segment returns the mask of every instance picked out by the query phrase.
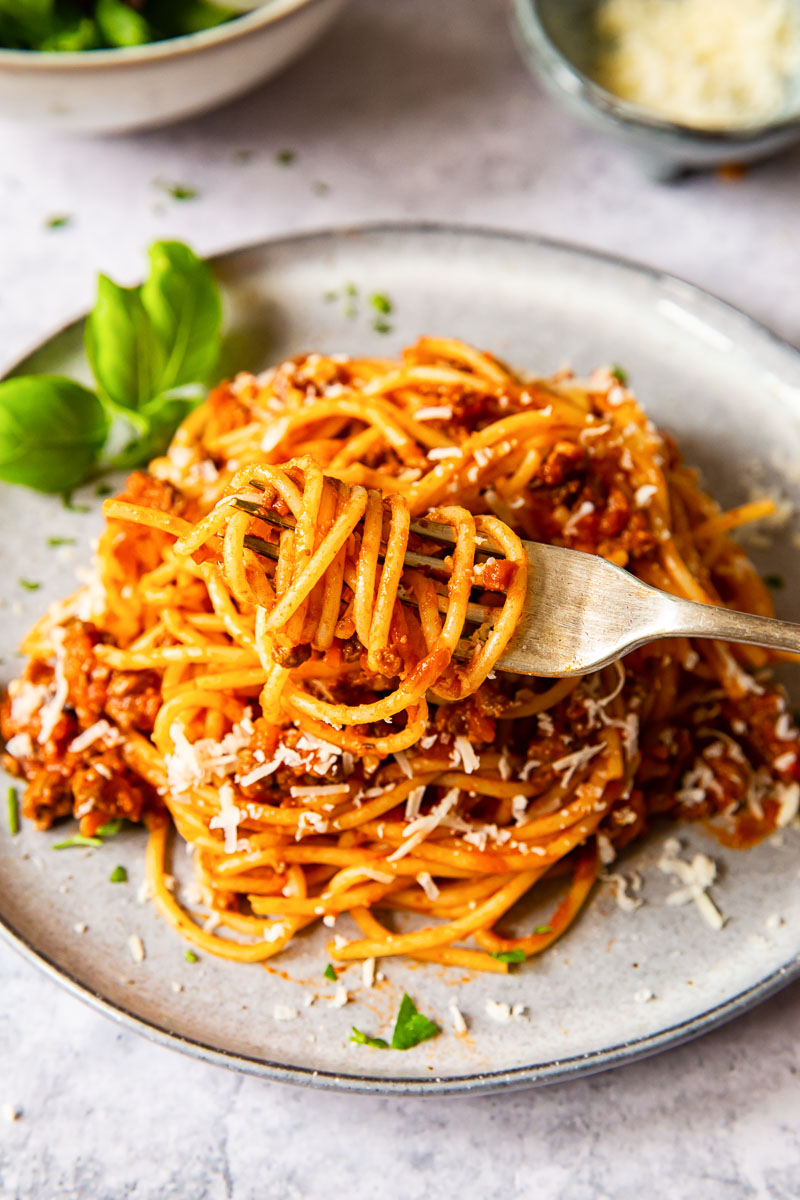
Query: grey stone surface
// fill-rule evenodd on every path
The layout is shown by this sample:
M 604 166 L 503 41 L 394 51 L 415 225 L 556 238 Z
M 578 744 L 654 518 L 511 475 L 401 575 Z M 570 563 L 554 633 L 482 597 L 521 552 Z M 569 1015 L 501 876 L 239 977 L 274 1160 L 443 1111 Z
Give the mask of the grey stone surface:
M 706 286 L 800 343 L 798 185 L 800 154 L 796 151 L 731 183 L 711 176 L 664 187 L 647 182 L 629 157 L 576 126 L 533 87 L 511 44 L 502 0 L 359 0 L 312 55 L 255 95 L 191 124 L 135 137 L 89 141 L 50 138 L 0 124 L 0 355 L 6 361 L 89 302 L 97 268 L 133 278 L 142 268 L 142 248 L 155 236 L 181 236 L 208 252 L 291 230 L 382 219 L 452 220 L 546 233 L 649 262 Z M 338 1196 L 415 1200 L 443 1194 L 479 1200 L 549 1197 L 559 1200 L 631 1200 L 644 1194 L 671 1200 L 789 1198 L 800 1195 L 799 987 L 792 988 L 728 1027 L 672 1053 L 609 1074 L 540 1091 L 470 1100 L 389 1100 L 292 1090 L 232 1075 L 154 1047 L 92 1013 L 0 947 L 0 1103 L 22 1110 L 15 1123 L 0 1116 L 0 1197 L 53 1197 L 278 1200 Z M 175 202 L 162 185 L 173 182 L 194 186 L 197 199 Z M 46 218 L 70 213 L 69 226 L 50 231 Z M 283 148 L 296 152 L 291 166 L 275 161 Z M 248 162 L 233 161 L 240 148 L 254 151 Z

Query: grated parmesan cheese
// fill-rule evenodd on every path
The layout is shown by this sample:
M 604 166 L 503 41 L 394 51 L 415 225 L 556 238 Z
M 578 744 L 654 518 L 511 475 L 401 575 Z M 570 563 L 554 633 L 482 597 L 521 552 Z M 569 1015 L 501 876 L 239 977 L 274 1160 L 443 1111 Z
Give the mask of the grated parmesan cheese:
M 797 815 L 800 808 L 800 786 L 795 782 L 787 784 L 777 783 L 773 791 L 773 795 L 779 806 L 776 822 L 777 828 L 783 828 L 790 824 Z
M 141 938 L 136 935 L 131 935 L 128 940 L 128 945 L 131 956 L 135 962 L 140 963 L 144 961 L 145 957 L 145 949 Z
M 705 854 L 696 854 L 690 862 L 677 857 L 680 846 L 676 839 L 670 838 L 664 844 L 662 854 L 656 865 L 661 872 L 679 880 L 684 886 L 666 896 L 666 904 L 671 907 L 678 906 L 693 902 L 708 925 L 715 930 L 720 930 L 725 923 L 725 919 L 713 902 L 707 891 L 716 878 L 716 863 Z
M 15 735 L 9 739 L 5 746 L 5 752 L 18 760 L 33 755 L 33 744 L 30 734 L 23 732 Z
M 41 745 L 45 745 L 49 740 L 62 714 L 65 705 L 68 699 L 68 687 L 63 668 L 64 662 L 63 643 L 65 632 L 63 628 L 57 628 L 52 630 L 51 636 L 55 652 L 54 681 L 54 690 L 48 699 L 42 706 L 40 710 L 40 730 L 37 741 Z
M 457 1035 L 464 1035 L 467 1031 L 467 1024 L 463 1015 L 455 1003 L 451 1002 L 449 1006 L 449 1011 L 451 1018 L 454 1033 Z
M 486 1003 L 485 1010 L 490 1018 L 500 1023 L 508 1022 L 510 1019 L 524 1016 L 526 1012 L 526 1006 L 522 1004 L 518 1003 L 511 1005 L 506 1002 L 500 1002 L 489 999 Z
M 273 1010 L 273 1016 L 276 1021 L 290 1021 L 296 1019 L 299 1015 L 298 1010 L 290 1006 L 282 1004 L 275 1004 Z
M 604 0 L 597 12 L 597 30 L 602 41 L 595 74 L 596 81 L 615 95 L 685 124 L 703 128 L 743 127 L 776 118 L 787 105 L 792 76 L 800 69 L 800 16 L 790 0 Z
M 601 743 L 594 746 L 583 748 L 573 753 L 554 761 L 551 765 L 554 771 L 564 774 L 563 785 L 568 786 L 574 774 L 588 764 L 594 756 L 605 748 L 605 744 Z
M 422 407 L 412 414 L 414 419 L 418 421 L 439 420 L 445 420 L 450 419 L 453 415 L 452 406 L 432 406 Z
M 458 801 L 459 795 L 459 789 L 455 788 L 448 791 L 442 799 L 429 814 L 419 817 L 407 825 L 403 833 L 404 840 L 400 847 L 387 857 L 386 862 L 394 862 L 408 854 L 434 830 L 441 823 Z
M 209 829 L 221 829 L 224 833 L 224 851 L 228 854 L 235 853 L 237 848 L 238 832 L 238 827 L 245 814 L 235 803 L 236 796 L 232 784 L 226 780 L 219 788 L 220 810 L 209 822 Z
M 374 957 L 364 959 L 362 966 L 362 979 L 363 985 L 367 988 L 373 988 L 375 980 L 375 971 L 376 961 Z
M 455 739 L 451 765 L 455 766 L 462 765 L 466 774 L 471 774 L 480 767 L 480 759 L 468 738 L 463 735 L 459 735 Z
M 112 744 L 119 740 L 119 734 L 116 728 L 105 719 L 101 719 L 90 726 L 69 743 L 68 750 L 72 752 L 78 753 L 86 749 L 99 740 L 103 740 Z
M 337 986 L 333 997 L 328 1000 L 329 1006 L 333 1008 L 343 1008 L 349 1001 L 349 994 L 343 984 L 339 983 Z
M 416 877 L 418 883 L 429 900 L 434 900 L 441 894 L 439 889 L 428 872 L 420 872 Z

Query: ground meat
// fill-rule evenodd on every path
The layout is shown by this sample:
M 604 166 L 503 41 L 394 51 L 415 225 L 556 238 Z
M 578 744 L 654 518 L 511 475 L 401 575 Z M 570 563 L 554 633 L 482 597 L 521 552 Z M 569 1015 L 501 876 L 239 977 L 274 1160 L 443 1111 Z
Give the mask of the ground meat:
M 517 573 L 516 564 L 504 559 L 490 559 L 484 565 L 478 576 L 479 585 L 490 590 L 505 591 L 509 588 Z
M 598 521 L 598 533 L 604 537 L 614 537 L 621 533 L 628 523 L 630 518 L 630 506 L 627 496 L 618 486 L 612 485 L 609 491 L 605 509 L 601 514 Z
M 56 819 L 69 815 L 72 811 L 72 791 L 69 780 L 65 775 L 62 768 L 45 768 L 38 771 L 24 792 L 22 808 L 23 815 L 34 822 L 38 829 L 48 829 Z
M 124 731 L 136 729 L 142 732 L 151 732 L 162 702 L 161 689 L 161 678 L 158 672 L 149 670 L 128 672 L 115 670 L 111 672 L 106 692 L 105 713 Z
M 541 470 L 541 478 L 546 485 L 551 486 L 563 483 L 565 479 L 582 465 L 586 458 L 586 450 L 582 447 L 571 442 L 562 441 L 556 443 L 544 463 Z
M 95 646 L 102 640 L 102 634 L 90 623 L 74 620 L 66 624 L 63 642 L 63 671 L 68 687 L 68 704 L 74 711 L 82 727 L 88 727 L 99 719 L 103 709 L 110 670 L 97 662 L 94 651 Z
M 186 499 L 174 486 L 165 480 L 158 479 L 144 471 L 135 471 L 126 480 L 125 488 L 118 498 L 122 501 L 177 515 L 181 514 L 186 506 Z
M 496 718 L 501 715 L 506 702 L 502 696 L 497 695 L 489 688 L 482 686 L 478 692 L 455 704 L 440 706 L 433 721 L 433 730 L 455 736 L 466 736 L 473 745 L 489 745 L 494 741 L 496 733 Z
M 74 774 L 71 783 L 75 815 L 83 820 L 92 816 L 95 829 L 108 820 L 116 818 L 126 818 L 135 822 L 141 820 L 144 810 L 155 807 L 155 796 L 152 788 L 126 766 L 119 749 L 110 749 L 93 758 L 88 765 Z

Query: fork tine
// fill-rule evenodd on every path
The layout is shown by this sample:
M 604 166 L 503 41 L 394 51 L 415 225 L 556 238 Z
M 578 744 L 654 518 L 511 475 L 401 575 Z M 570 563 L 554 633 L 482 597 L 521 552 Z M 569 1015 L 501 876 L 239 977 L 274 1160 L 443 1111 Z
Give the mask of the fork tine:
M 244 544 L 256 554 L 263 557 L 268 557 L 273 560 L 277 560 L 279 547 L 255 535 L 247 534 L 244 539 Z M 467 607 L 466 615 L 468 622 L 479 626 L 494 621 L 495 610 L 488 606 L 471 603 Z M 413 594 L 401 587 L 398 591 L 398 595 L 401 602 L 417 607 L 417 601 Z M 413 558 L 422 561 L 419 565 L 424 565 L 429 562 L 441 568 L 441 563 L 437 560 L 432 559 L 428 560 L 426 556 L 416 555 L 411 552 L 406 557 L 406 562 Z M 437 601 L 440 611 L 445 611 L 447 606 L 446 597 L 439 595 Z
M 277 528 L 292 530 L 295 523 L 288 518 L 264 511 L 259 503 L 236 496 L 233 502 L 233 506 L 254 516 Z M 410 529 L 421 536 L 450 545 L 455 545 L 455 537 L 451 528 L 437 523 L 420 521 L 411 524 Z M 403 557 L 406 565 L 413 567 L 426 567 L 449 573 L 449 568 L 442 560 L 408 549 Z M 502 551 L 487 539 L 476 534 L 475 543 L 479 550 L 504 556 Z M 249 546 L 257 553 L 270 553 L 265 550 L 257 550 L 254 544 Z M 257 539 L 264 546 L 271 545 L 262 539 Z

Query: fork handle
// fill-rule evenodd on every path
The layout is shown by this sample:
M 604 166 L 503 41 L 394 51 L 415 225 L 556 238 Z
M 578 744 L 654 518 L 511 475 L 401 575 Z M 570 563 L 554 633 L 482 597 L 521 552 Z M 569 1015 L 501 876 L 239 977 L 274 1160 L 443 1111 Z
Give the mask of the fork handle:
M 681 635 L 756 645 L 790 653 L 800 653 L 800 624 L 689 601 L 672 598 L 670 606 L 672 623 L 669 632 L 664 636 Z

